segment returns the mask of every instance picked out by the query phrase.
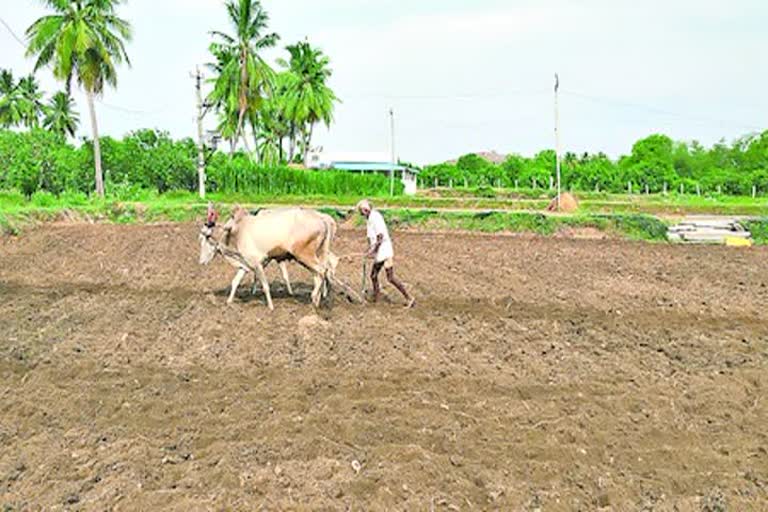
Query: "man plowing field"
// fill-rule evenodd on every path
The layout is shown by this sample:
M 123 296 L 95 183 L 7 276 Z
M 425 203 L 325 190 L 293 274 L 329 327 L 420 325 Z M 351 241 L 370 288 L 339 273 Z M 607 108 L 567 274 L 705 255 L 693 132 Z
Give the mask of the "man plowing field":
M 384 268 L 388 281 L 404 296 L 406 303 L 405 308 L 411 308 L 415 306 L 415 300 L 407 291 L 402 283 L 395 277 L 394 268 L 394 249 L 385 220 L 380 212 L 374 209 L 368 200 L 363 200 L 358 203 L 357 208 L 361 214 L 367 219 L 367 235 L 369 242 L 369 249 L 366 256 L 373 260 L 370 277 L 373 285 L 373 302 L 377 302 L 380 297 L 380 288 L 379 277 L 380 271 Z

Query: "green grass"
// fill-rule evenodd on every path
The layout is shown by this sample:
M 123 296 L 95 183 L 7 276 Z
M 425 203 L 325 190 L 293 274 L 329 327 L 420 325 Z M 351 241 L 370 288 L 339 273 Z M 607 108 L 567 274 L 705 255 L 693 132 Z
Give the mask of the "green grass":
M 751 220 L 745 222 L 745 228 L 751 232 L 754 242 L 759 245 L 768 245 L 768 216 Z
M 567 228 L 590 228 L 634 239 L 663 240 L 666 234 L 666 223 L 651 213 L 715 213 L 744 214 L 757 217 L 747 224 L 758 243 L 768 244 L 768 210 L 764 199 L 722 197 L 708 198 L 693 196 L 627 196 L 591 193 L 583 198 L 579 212 L 574 215 L 546 215 L 542 213 L 549 201 L 546 196 L 538 199 L 402 196 L 375 199 L 376 206 L 384 209 L 389 220 L 394 226 L 488 232 L 526 232 L 550 235 Z M 17 233 L 29 225 L 58 219 L 65 215 L 121 224 L 164 221 L 181 222 L 200 221 L 207 205 L 191 192 L 173 192 L 161 195 L 132 189 L 104 199 L 91 199 L 81 193 L 67 193 L 57 196 L 46 193 L 37 193 L 28 199 L 16 192 L 0 191 L 0 230 L 5 233 Z M 360 197 L 312 195 L 304 196 L 265 196 L 250 194 L 211 194 L 210 199 L 219 205 L 222 216 L 226 217 L 234 204 L 252 207 L 267 205 L 303 205 L 317 207 L 339 219 L 345 218 Z
M 512 232 L 516 233 L 525 232 L 548 236 L 566 228 L 592 228 L 615 235 L 637 240 L 660 241 L 666 240 L 667 225 L 656 217 L 639 214 L 615 214 L 611 215 L 599 214 L 560 215 L 556 216 L 526 212 L 500 212 L 496 211 L 472 212 L 413 210 L 394 209 L 383 211 L 388 223 L 394 227 L 415 227 L 427 229 L 437 229 L 471 231 L 491 233 Z
M 668 216 L 692 214 L 714 214 L 768 217 L 768 199 L 762 198 L 719 196 L 704 197 L 674 194 L 666 195 L 620 195 L 590 192 L 576 194 L 580 201 L 580 213 L 602 214 L 629 213 L 641 213 Z M 57 197 L 45 192 L 38 192 L 29 199 L 16 192 L 0 192 L 0 212 L 36 209 L 89 208 L 103 209 L 109 202 L 139 203 L 154 211 L 183 206 L 194 208 L 204 204 L 194 193 L 183 191 L 173 191 L 160 196 L 151 190 L 118 189 L 105 200 L 93 200 L 81 193 L 65 193 Z M 415 197 L 401 196 L 373 198 L 377 207 L 473 210 L 495 210 L 540 212 L 545 210 L 553 195 L 548 191 L 507 192 L 492 198 L 475 196 L 482 191 L 453 189 L 449 190 L 429 191 Z M 350 195 L 269 195 L 238 193 L 212 193 L 208 199 L 221 204 L 263 205 L 268 204 L 302 204 L 310 206 L 326 206 L 353 207 L 361 197 Z
M 673 192 L 666 195 L 662 194 L 611 194 L 603 192 L 574 192 L 580 203 L 580 211 L 595 213 L 644 213 L 662 215 L 708 214 L 760 216 L 768 216 L 768 197 L 743 197 L 712 194 L 700 196 Z M 473 205 L 479 208 L 491 208 L 517 210 L 523 209 L 538 210 L 544 209 L 555 195 L 553 191 L 538 189 L 490 189 L 496 194 L 491 197 L 487 189 L 457 188 L 424 191 L 423 195 L 428 197 L 434 207 L 458 207 L 464 205 Z

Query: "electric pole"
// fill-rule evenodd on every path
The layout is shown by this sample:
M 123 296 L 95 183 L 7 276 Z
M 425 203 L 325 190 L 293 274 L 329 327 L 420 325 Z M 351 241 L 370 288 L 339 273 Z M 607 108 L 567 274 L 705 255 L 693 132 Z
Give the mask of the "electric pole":
M 555 75 L 555 84 L 554 88 L 555 98 L 555 133 L 556 169 L 557 191 L 557 210 L 560 211 L 561 205 L 561 181 L 560 140 L 559 100 L 559 77 L 557 73 Z
M 390 180 L 390 195 L 394 197 L 394 168 L 396 164 L 395 149 L 395 130 L 394 111 L 391 107 L 389 111 L 390 119 L 390 143 L 391 157 Z
M 197 66 L 193 78 L 195 79 L 197 116 L 196 115 L 198 142 L 198 160 L 197 165 L 198 169 L 199 191 L 199 195 L 201 199 L 205 199 L 206 191 L 205 155 L 205 145 L 203 135 L 203 116 L 202 83 L 203 76 Z

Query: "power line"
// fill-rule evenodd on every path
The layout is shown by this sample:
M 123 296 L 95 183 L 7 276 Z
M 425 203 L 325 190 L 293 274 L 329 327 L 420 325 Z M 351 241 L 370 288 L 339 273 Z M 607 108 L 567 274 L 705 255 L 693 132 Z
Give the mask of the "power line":
M 11 35 L 20 45 L 26 49 L 26 45 L 21 38 L 19 38 L 10 26 L 4 19 L 0 17 L 0 23 L 2 23 Z
M 611 104 L 619 106 L 643 110 L 647 112 L 664 116 L 693 121 L 702 121 L 723 124 L 728 124 L 750 130 L 761 130 L 761 128 L 753 125 L 749 125 L 738 121 L 726 120 L 701 116 L 692 116 L 688 114 L 681 113 L 642 104 L 609 98 L 594 96 L 571 91 L 563 91 L 563 94 L 574 97 L 598 103 Z
M 146 110 L 132 109 L 110 104 L 105 102 L 101 99 L 97 99 L 99 104 L 109 109 L 132 115 L 156 115 L 167 111 L 169 109 L 165 108 L 150 111 Z
M 484 99 L 489 99 L 512 96 L 535 95 L 545 94 L 547 91 L 535 90 L 537 91 L 527 90 L 507 90 L 498 92 L 484 93 L 450 94 L 451 95 L 397 95 L 380 93 L 376 93 L 353 95 L 341 95 L 346 98 L 359 99 L 368 99 L 405 100 L 461 100 Z

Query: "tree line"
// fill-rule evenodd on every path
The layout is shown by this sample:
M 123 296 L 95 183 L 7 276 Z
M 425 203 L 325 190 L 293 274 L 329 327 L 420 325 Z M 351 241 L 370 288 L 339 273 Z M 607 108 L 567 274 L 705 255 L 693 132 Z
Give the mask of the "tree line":
M 666 135 L 655 134 L 635 142 L 630 154 L 613 160 L 603 153 L 591 154 L 566 153 L 561 160 L 561 181 L 565 189 L 588 191 L 655 193 L 679 191 L 691 193 L 718 193 L 734 195 L 748 195 L 756 191 L 762 194 L 768 193 L 768 130 L 760 134 L 746 135 L 729 144 L 721 141 L 708 148 L 697 142 L 675 142 Z M 554 150 L 544 150 L 530 158 L 515 154 L 509 155 L 502 164 L 494 164 L 475 154 L 464 155 L 454 163 L 444 163 L 425 167 L 419 177 L 422 186 L 453 186 L 527 188 L 549 188 L 551 181 L 555 179 L 556 155 Z
M 3 69 L 0 72 L 0 128 L 6 129 L 13 128 L 24 128 L 29 129 L 42 127 L 62 136 L 74 137 L 79 123 L 79 115 L 74 108 L 74 102 L 71 96 L 65 92 L 61 91 L 54 93 L 46 103 L 43 93 L 34 75 L 27 75 L 16 80 L 11 70 Z
M 190 138 L 175 140 L 166 132 L 144 129 L 131 132 L 121 139 L 101 137 L 101 150 L 105 185 L 111 196 L 126 199 L 140 197 L 142 193 L 159 194 L 175 191 L 194 191 L 197 187 L 197 150 L 195 142 Z M 77 146 L 70 143 L 60 134 L 39 127 L 24 131 L 0 130 L 0 190 L 18 191 L 28 197 L 39 193 L 59 195 L 65 193 L 88 194 L 94 190 L 94 153 L 91 140 Z M 211 192 L 268 195 L 290 194 L 297 195 L 380 196 L 389 195 L 389 180 L 383 175 L 362 175 L 340 171 L 308 172 L 281 164 L 269 165 L 257 162 L 246 153 L 239 151 L 232 155 L 221 152 L 210 153 L 208 163 L 208 187 Z M 402 184 L 397 183 L 396 193 L 402 194 Z

